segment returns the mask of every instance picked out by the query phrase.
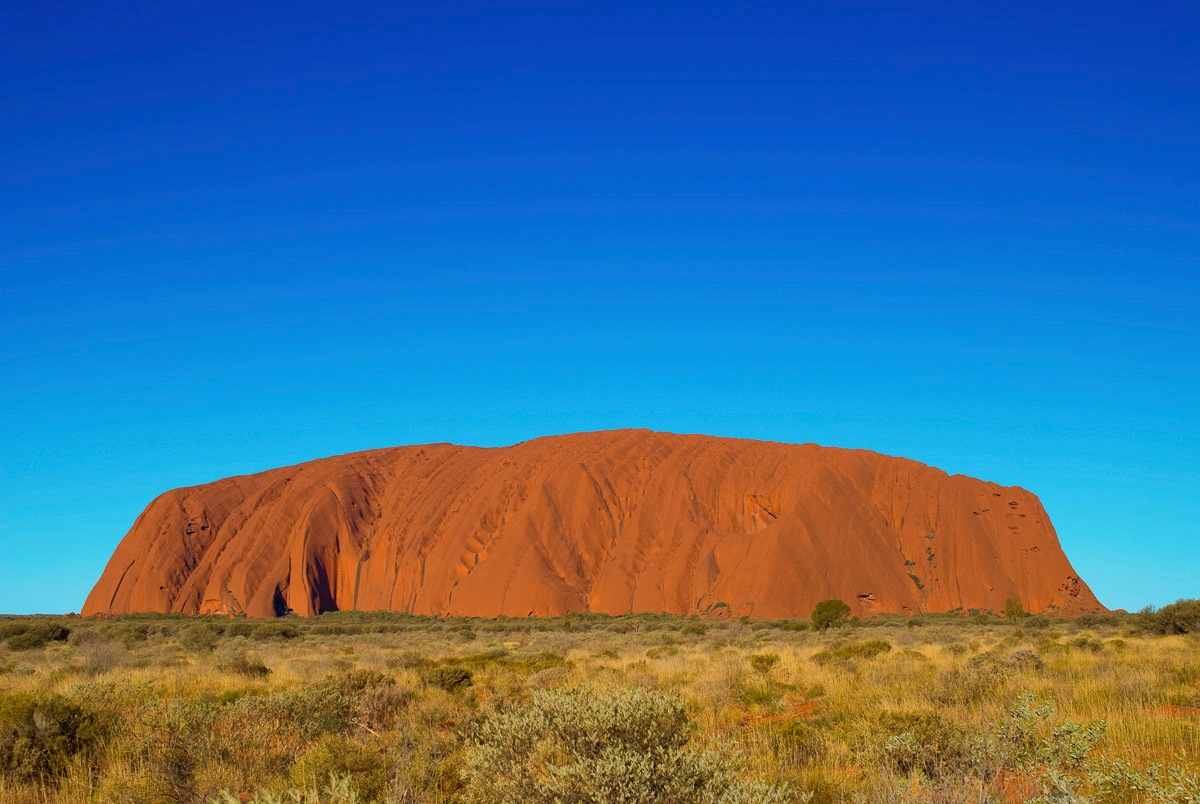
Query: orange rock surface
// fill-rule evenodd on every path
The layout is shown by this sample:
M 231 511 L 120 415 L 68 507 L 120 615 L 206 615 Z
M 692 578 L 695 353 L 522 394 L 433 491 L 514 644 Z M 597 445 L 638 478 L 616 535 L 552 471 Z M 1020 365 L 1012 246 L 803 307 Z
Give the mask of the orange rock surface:
M 1049 519 L 1036 495 L 869 451 L 631 430 L 545 437 L 501 449 L 434 444 L 360 452 L 167 492 L 151 502 L 123 539 L 84 606 L 84 614 L 137 612 L 246 613 L 252 616 L 349 610 L 392 610 L 434 615 L 523 616 L 589 611 L 702 613 L 711 616 L 806 617 L 820 599 L 842 598 L 859 614 L 1003 608 L 1006 598 L 1018 598 L 1029 612 L 1104 611 L 1063 553 Z

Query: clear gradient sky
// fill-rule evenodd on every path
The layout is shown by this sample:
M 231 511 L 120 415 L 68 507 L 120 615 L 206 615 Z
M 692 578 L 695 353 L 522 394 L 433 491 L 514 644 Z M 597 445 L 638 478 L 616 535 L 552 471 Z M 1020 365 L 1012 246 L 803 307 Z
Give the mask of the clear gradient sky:
M 142 508 L 162 490 L 358 449 L 436 441 L 496 446 L 547 434 L 628 426 L 872 449 L 1034 491 L 1041 496 L 1076 567 L 1107 606 L 1134 608 L 1200 595 L 1200 25 L 1196 3 L 624 3 L 496 4 L 206 3 L 6 3 L 0 14 L 0 612 L 77 611 L 116 544 Z

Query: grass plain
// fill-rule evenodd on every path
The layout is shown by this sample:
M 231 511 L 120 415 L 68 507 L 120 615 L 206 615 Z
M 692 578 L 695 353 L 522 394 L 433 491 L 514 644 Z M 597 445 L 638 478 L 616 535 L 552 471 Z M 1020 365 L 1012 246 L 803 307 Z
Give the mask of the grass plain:
M 975 802 L 1200 802 L 1200 634 L 1162 632 L 1152 615 L 1099 615 L 1068 619 L 955 614 L 873 618 L 819 631 L 808 621 L 716 620 L 663 615 L 576 615 L 544 619 L 437 619 L 387 613 L 345 613 L 273 620 L 151 615 L 92 618 L 0 618 L 0 801 L 9 802 L 566 802 L 650 801 Z

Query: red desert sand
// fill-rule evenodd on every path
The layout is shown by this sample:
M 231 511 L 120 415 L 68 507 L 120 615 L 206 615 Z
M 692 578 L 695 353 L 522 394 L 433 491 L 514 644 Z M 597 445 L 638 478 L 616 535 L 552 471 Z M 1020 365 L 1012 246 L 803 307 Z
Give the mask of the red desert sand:
M 1030 612 L 1082 613 L 1105 610 L 1068 562 L 1042 504 L 1034 494 L 867 451 L 633 430 L 546 437 L 500 449 L 437 444 L 365 451 L 166 492 L 151 503 L 121 542 L 84 606 L 84 614 L 141 612 L 238 613 L 261 617 L 291 612 L 306 615 L 339 610 L 392 610 L 431 615 L 526 616 L 588 611 L 697 613 L 716 617 L 807 617 L 818 600 L 845 599 L 857 615 L 981 609 L 999 612 L 1014 597 Z

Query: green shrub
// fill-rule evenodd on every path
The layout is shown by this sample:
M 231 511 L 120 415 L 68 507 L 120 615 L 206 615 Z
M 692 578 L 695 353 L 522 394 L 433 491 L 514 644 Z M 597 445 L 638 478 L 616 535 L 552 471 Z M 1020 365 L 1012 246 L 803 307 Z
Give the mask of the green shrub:
M 253 626 L 243 618 L 232 622 L 227 625 L 224 630 L 224 635 L 228 638 L 245 637 L 249 637 L 253 631 Z
M 30 631 L 40 636 L 44 641 L 49 642 L 53 641 L 64 642 L 68 640 L 70 633 L 69 629 L 56 623 L 46 623 Z
M 1178 767 L 1164 769 L 1161 765 L 1153 764 L 1143 769 L 1134 768 L 1128 761 L 1102 756 L 1090 762 L 1086 772 L 1086 782 L 1091 791 L 1091 800 L 1097 804 L 1125 804 L 1132 801 L 1145 801 L 1157 804 L 1192 804 L 1200 800 L 1200 776 Z
M 276 623 L 263 623 L 253 627 L 248 635 L 250 639 L 259 641 L 276 640 L 290 640 L 301 636 L 300 630 L 294 626 Z
M 113 669 L 120 664 L 123 654 L 123 650 L 119 645 L 109 642 L 94 642 L 84 645 L 79 651 L 83 659 L 81 670 L 86 674 L 90 676 L 100 675 Z
M 291 783 L 302 789 L 317 789 L 332 778 L 345 778 L 347 786 L 353 795 L 364 801 L 384 801 L 388 785 L 391 760 L 384 748 L 374 743 L 364 743 L 339 735 L 325 735 L 295 763 L 290 775 Z
M 829 650 L 821 651 L 813 656 L 811 660 L 820 665 L 823 665 L 838 661 L 849 661 L 863 659 L 870 659 L 891 651 L 893 646 L 885 640 L 870 640 L 865 642 L 853 643 Z
M 249 678 L 264 678 L 272 672 L 260 659 L 250 657 L 243 653 L 237 653 L 222 660 L 217 664 L 221 669 L 227 672 L 243 675 Z
M 547 669 L 557 667 L 569 667 L 570 663 L 560 654 L 548 651 L 544 651 L 532 654 L 515 655 L 504 649 L 497 649 L 477 654 L 448 658 L 442 661 L 443 666 L 464 668 L 473 671 L 478 671 L 488 667 L 502 668 L 519 675 L 529 675 Z M 428 663 L 423 666 L 427 669 L 433 663 Z
M 782 790 L 743 781 L 731 772 L 729 759 L 691 746 L 694 726 L 684 701 L 661 691 L 641 688 L 584 688 L 535 692 L 527 703 L 507 711 L 495 711 L 476 728 L 467 751 L 465 773 L 467 801 L 490 804 L 537 804 L 555 802 L 661 802 L 680 804 L 687 802 L 770 802 L 787 800 Z
M 10 650 L 17 651 L 22 651 L 31 650 L 43 647 L 46 643 L 36 635 L 31 633 L 21 633 L 9 638 L 5 644 Z
M 176 700 L 157 708 L 148 715 L 145 728 L 136 730 L 134 750 L 142 759 L 152 790 L 144 791 L 153 795 L 155 800 L 178 801 L 195 801 L 196 772 L 206 756 L 211 756 L 217 749 L 214 728 L 217 724 L 216 707 L 205 703 Z M 236 741 L 238 729 L 232 729 L 221 736 Z
M 16 651 L 30 650 L 40 648 L 51 642 L 64 642 L 68 640 L 70 633 L 68 629 L 56 623 L 21 620 L 5 624 L 4 630 L 0 632 L 0 637 L 6 638 L 5 644 L 10 649 Z
M 57 622 L 43 619 L 12 618 L 0 620 L 0 640 L 5 640 L 18 635 L 30 633 L 35 635 L 44 642 L 55 641 L 67 641 L 71 631 Z
M 250 726 L 269 723 L 276 733 L 302 740 L 311 740 L 330 733 L 346 734 L 354 729 L 359 713 L 359 697 L 344 690 L 333 679 L 319 685 L 304 686 L 263 695 L 244 695 L 231 706 L 231 717 Z
M 1104 642 L 1096 637 L 1084 634 L 1077 637 L 1071 641 L 1072 647 L 1089 652 L 1096 653 L 1103 651 L 1104 647 Z
M 759 654 L 751 655 L 749 659 L 752 669 L 764 676 L 769 675 L 774 668 L 779 664 L 781 660 L 778 654 L 770 653 Z
M 414 697 L 413 689 L 393 684 L 389 685 L 368 687 L 358 694 L 356 706 L 356 718 L 359 723 L 369 729 L 375 730 L 392 728 L 402 712 L 409 706 Z
M 969 749 L 964 730 L 957 724 L 935 711 L 917 711 L 913 712 L 885 712 L 880 715 L 876 724 L 877 733 L 884 737 L 881 747 L 883 758 L 894 771 L 906 776 L 917 770 L 928 778 L 936 778 L 948 774 L 957 774 L 963 771 L 969 755 Z
M 324 684 L 341 698 L 352 702 L 354 723 L 371 730 L 393 728 L 401 712 L 409 705 L 413 698 L 413 690 L 398 685 L 395 679 L 377 671 L 366 669 L 355 669 L 329 677 Z
M 1006 619 L 1013 620 L 1027 617 L 1028 615 L 1019 599 L 1015 598 L 1009 598 L 1005 600 L 1004 609 L 1004 616 Z
M 433 660 L 425 656 L 413 651 L 404 651 L 388 661 L 389 667 L 397 667 L 412 670 L 423 670 L 433 665 Z
M 773 707 L 777 705 L 782 697 L 782 690 L 763 679 L 755 683 L 742 684 L 739 688 L 737 698 L 739 702 L 746 706 L 756 706 Z
M 1163 607 L 1157 611 L 1151 610 L 1142 612 L 1139 616 L 1145 629 L 1158 633 L 1172 634 L 1200 633 L 1200 599 L 1181 599 L 1176 602 Z
M 214 804 L 360 804 L 361 799 L 352 787 L 349 776 L 332 775 L 324 787 L 291 788 L 280 793 L 264 792 L 248 798 L 228 790 L 222 790 Z
M 215 649 L 220 640 L 220 632 L 211 623 L 193 623 L 181 629 L 178 636 L 179 641 L 185 648 L 198 652 L 210 652 Z
M 1028 649 L 1024 649 L 1016 651 L 1007 657 L 1006 663 L 1012 668 L 1016 670 L 1020 670 L 1040 672 L 1045 669 L 1044 663 L 1040 656 Z
M 70 759 L 93 746 L 102 737 L 99 719 L 95 714 L 64 697 L 56 694 L 0 693 L 0 775 L 26 780 L 46 780 L 61 775 Z
M 809 723 L 789 719 L 769 721 L 765 724 L 764 734 L 770 746 L 772 754 L 784 767 L 801 767 L 814 764 L 824 759 L 827 752 L 826 736 L 824 731 Z
M 428 669 L 423 675 L 423 679 L 426 684 L 442 689 L 448 692 L 453 692 L 473 685 L 473 676 L 470 670 L 459 666 L 441 666 Z
M 148 641 L 151 627 L 146 623 L 115 623 L 103 628 L 103 639 L 113 642 L 117 642 L 127 647 Z
M 838 599 L 828 599 L 818 603 L 812 611 L 811 618 L 814 628 L 818 630 L 824 630 L 844 624 L 847 620 L 851 610 L 848 604 Z
M 991 651 L 972 658 L 964 667 L 952 668 L 943 674 L 937 687 L 930 691 L 931 696 L 936 702 L 950 705 L 963 702 L 974 702 L 998 696 L 1016 671 L 1039 672 L 1044 669 L 1044 663 L 1038 655 L 1028 650 L 1020 650 L 1007 657 Z
M 1049 702 L 1038 705 L 1032 693 L 1025 692 L 1014 704 L 992 732 L 982 735 L 972 749 L 978 761 L 992 769 L 1035 768 L 1061 773 L 1078 769 L 1084 766 L 1093 750 L 1103 737 L 1108 725 L 1103 719 L 1083 724 L 1068 720 L 1055 720 L 1055 707 Z
M 1093 628 L 1101 626 L 1121 626 L 1124 622 L 1124 613 L 1114 613 L 1101 614 L 1089 613 L 1079 615 L 1073 618 L 1075 624 L 1084 628 Z
M 1041 630 L 1048 628 L 1053 624 L 1052 618 L 1044 614 L 1039 614 L 1025 617 L 1023 622 L 1023 626 L 1030 629 Z
M 394 678 L 378 671 L 367 669 L 354 669 L 330 677 L 327 681 L 330 685 L 349 693 L 360 693 L 374 688 L 395 686 L 396 682 Z

